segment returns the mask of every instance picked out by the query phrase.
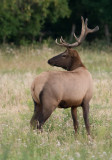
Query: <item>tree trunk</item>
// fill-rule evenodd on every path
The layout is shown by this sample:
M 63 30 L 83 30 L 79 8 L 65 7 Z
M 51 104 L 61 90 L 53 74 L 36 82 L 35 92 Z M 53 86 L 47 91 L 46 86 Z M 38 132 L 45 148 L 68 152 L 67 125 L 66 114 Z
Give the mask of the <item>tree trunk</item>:
M 7 43 L 6 42 L 6 36 L 4 34 L 3 40 L 3 44 Z
M 105 24 L 104 27 L 106 40 L 108 45 L 110 44 L 110 35 L 109 28 L 108 24 Z
M 72 28 L 70 36 L 70 42 L 74 41 L 73 40 L 73 36 L 75 31 L 75 24 L 72 24 Z

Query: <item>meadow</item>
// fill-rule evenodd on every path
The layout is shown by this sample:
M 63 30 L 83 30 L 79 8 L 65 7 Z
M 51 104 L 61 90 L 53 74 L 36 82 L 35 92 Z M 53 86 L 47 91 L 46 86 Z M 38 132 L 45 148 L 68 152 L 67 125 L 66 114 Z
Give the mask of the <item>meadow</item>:
M 32 46 L 17 47 L 5 45 L 0 47 L 0 160 L 68 160 L 112 160 L 112 47 L 103 46 L 97 46 L 97 44 L 93 44 L 92 46 L 80 47 L 77 49 L 80 55 L 82 60 L 88 69 L 91 73 L 93 77 L 94 83 L 94 94 L 90 104 L 90 114 L 91 134 L 93 141 L 88 141 L 82 114 L 82 109 L 78 107 L 79 131 L 77 137 L 75 137 L 74 132 L 70 109 L 56 109 L 48 120 L 45 124 L 43 128 L 43 132 L 41 133 L 37 131 L 32 131 L 29 124 L 31 117 L 33 113 L 33 103 L 30 92 L 30 87 L 33 80 L 37 75 L 44 71 L 55 70 L 63 70 L 56 67 L 52 67 L 47 64 L 47 60 L 57 54 L 62 52 L 66 48 L 62 48 L 55 46 L 48 46 L 46 43 L 42 46 L 38 45 Z

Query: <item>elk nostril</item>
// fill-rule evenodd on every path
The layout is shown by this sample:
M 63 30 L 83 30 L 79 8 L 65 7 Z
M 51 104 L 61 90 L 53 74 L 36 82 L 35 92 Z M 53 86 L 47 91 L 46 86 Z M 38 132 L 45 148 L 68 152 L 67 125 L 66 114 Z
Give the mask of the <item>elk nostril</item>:
M 50 64 L 50 60 L 48 60 L 48 64 Z
M 50 60 L 48 60 L 48 64 L 51 65 L 52 65 L 52 61 Z

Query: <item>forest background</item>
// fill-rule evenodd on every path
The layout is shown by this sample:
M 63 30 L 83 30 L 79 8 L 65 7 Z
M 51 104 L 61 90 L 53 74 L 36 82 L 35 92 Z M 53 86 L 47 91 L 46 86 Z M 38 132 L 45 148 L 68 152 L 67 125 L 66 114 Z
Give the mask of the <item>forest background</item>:
M 110 44 L 112 35 L 111 33 L 112 23 L 112 1 L 110 0 L 98 0 L 100 1 L 94 0 L 39 0 L 0 0 L 0 43 L 13 43 L 17 45 L 21 45 L 33 43 L 37 42 L 43 42 L 44 40 L 55 39 L 55 38 L 60 36 L 61 35 L 65 38 L 71 42 L 73 41 L 73 33 L 76 29 L 76 34 L 80 35 L 81 23 L 80 17 L 82 16 L 89 19 L 89 27 L 92 28 L 96 26 L 97 24 L 100 28 L 100 31 L 95 34 L 89 35 L 86 39 L 90 42 L 95 39 L 97 34 L 97 39 L 103 40 L 108 44 Z

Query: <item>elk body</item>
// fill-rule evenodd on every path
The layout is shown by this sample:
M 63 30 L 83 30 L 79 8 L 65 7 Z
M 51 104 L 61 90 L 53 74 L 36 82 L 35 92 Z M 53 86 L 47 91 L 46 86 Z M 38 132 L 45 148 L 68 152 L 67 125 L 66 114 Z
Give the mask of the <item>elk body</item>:
M 87 69 L 82 62 L 79 55 L 76 50 L 70 49 L 79 45 L 80 45 L 85 38 L 88 33 L 92 33 L 98 30 L 100 28 L 96 27 L 93 29 L 88 29 L 87 26 L 87 18 L 84 23 L 84 21 L 82 17 L 81 16 L 82 22 L 82 29 L 81 34 L 79 38 L 78 39 L 74 33 L 74 35 L 76 42 L 72 44 L 70 44 L 64 41 L 62 37 L 61 36 L 60 43 L 56 42 L 58 45 L 63 46 L 67 48 L 64 52 L 48 60 L 48 63 L 53 66 L 61 67 L 67 70 L 68 71 L 54 71 L 44 72 L 37 76 L 34 80 L 31 87 L 31 92 L 34 103 L 34 113 L 30 122 L 32 127 L 37 127 L 37 129 L 41 129 L 42 126 L 52 113 L 57 107 L 62 108 L 66 108 L 71 107 L 71 113 L 72 115 L 74 128 L 76 133 L 77 133 L 78 126 L 77 115 L 77 107 L 81 106 L 82 107 L 84 120 L 88 136 L 89 134 L 90 136 L 89 114 L 89 103 L 92 97 L 93 88 L 93 84 L 91 75 Z

